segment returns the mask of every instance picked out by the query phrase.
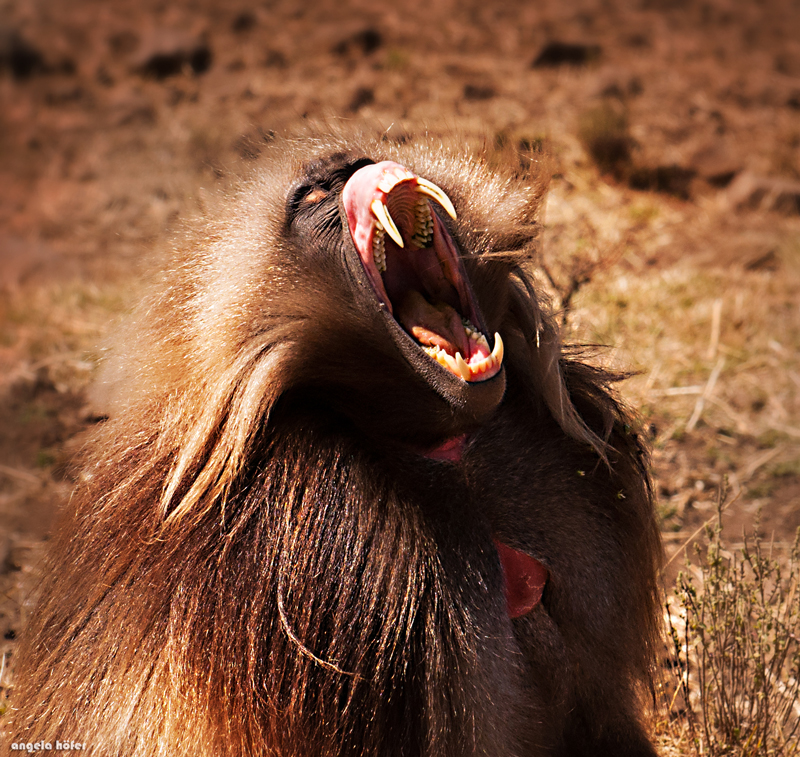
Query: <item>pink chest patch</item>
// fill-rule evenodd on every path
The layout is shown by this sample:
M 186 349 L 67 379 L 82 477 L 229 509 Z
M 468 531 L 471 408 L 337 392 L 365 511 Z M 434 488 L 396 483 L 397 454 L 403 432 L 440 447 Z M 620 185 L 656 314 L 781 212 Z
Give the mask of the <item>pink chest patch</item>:
M 548 577 L 548 571 L 538 560 L 520 551 L 494 540 L 500 559 L 504 580 L 504 589 L 508 613 L 511 618 L 521 617 L 531 611 L 540 602 Z M 429 458 L 457 463 L 461 461 L 468 438 L 467 434 L 447 440 L 439 446 L 423 453 Z
M 460 436 L 449 439 L 439 446 L 424 453 L 427 458 L 441 460 L 457 463 L 461 461 L 468 438 L 469 437 L 465 434 Z
M 503 572 L 505 593 L 508 613 L 511 618 L 516 618 L 524 615 L 531 611 L 541 600 L 543 592 L 548 576 L 548 572 L 540 562 L 524 553 L 495 540 L 495 545 L 498 551 Z

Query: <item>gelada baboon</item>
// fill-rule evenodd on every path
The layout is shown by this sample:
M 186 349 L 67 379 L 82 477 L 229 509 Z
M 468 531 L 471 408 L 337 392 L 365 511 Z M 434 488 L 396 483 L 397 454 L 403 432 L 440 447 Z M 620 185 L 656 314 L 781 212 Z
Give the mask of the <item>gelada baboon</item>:
M 60 524 L 12 699 L 12 742 L 74 740 L 94 755 L 154 756 L 406 757 L 655 755 L 641 724 L 641 702 L 648 697 L 657 629 L 659 543 L 642 446 L 608 387 L 612 378 L 564 351 L 526 268 L 536 241 L 541 180 L 490 169 L 480 158 L 427 141 L 398 142 L 340 137 L 277 146 L 220 215 L 189 236 L 151 299 L 130 324 L 119 405 L 99 431 L 85 476 Z

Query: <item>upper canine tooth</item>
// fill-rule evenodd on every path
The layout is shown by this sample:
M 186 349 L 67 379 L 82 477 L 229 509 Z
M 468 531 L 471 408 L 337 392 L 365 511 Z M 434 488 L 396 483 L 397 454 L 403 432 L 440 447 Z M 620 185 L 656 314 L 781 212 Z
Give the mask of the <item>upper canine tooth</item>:
M 402 237 L 389 213 L 387 208 L 380 199 L 375 199 L 371 204 L 371 210 L 386 231 L 399 247 L 404 248 L 404 243 Z
M 495 342 L 494 348 L 492 351 L 491 356 L 496 362 L 498 366 L 502 364 L 504 353 L 504 345 L 499 333 L 495 332 L 494 338 Z
M 452 203 L 443 190 L 431 182 L 423 178 L 417 177 L 417 181 L 416 192 L 429 196 L 436 200 L 445 210 L 454 221 L 457 217 L 455 209 Z

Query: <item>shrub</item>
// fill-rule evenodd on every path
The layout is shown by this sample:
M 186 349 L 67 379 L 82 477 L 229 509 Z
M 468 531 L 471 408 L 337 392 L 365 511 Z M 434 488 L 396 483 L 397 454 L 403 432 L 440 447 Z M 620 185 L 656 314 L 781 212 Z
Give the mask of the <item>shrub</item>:
M 710 757 L 733 755 L 741 757 L 776 755 L 787 757 L 800 753 L 800 571 L 799 560 L 800 530 L 787 560 L 778 561 L 755 533 L 738 551 L 728 552 L 722 542 L 721 507 L 715 527 L 706 526 L 707 550 L 696 545 L 700 581 L 685 573 L 680 573 L 675 591 L 679 606 L 679 618 L 670 618 L 669 627 L 680 676 L 679 688 L 684 700 L 684 716 L 697 756 Z

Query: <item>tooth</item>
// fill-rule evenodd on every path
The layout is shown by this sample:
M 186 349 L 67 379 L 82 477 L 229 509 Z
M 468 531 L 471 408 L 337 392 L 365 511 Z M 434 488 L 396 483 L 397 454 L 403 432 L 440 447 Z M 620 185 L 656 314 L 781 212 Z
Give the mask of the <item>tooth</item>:
M 459 372 L 461 376 L 465 381 L 469 381 L 471 377 L 471 371 L 468 365 L 462 356 L 460 352 L 457 352 L 455 358 L 456 365 Z
M 385 172 L 378 184 L 378 189 L 379 189 L 387 194 L 399 183 L 403 181 L 407 181 L 415 178 L 412 173 L 402 168 L 396 167 L 395 169 Z
M 495 360 L 498 365 L 502 364 L 504 353 L 504 346 L 500 335 L 497 331 L 494 336 L 495 344 L 494 348 L 490 356 Z
M 372 212 L 392 239 L 397 243 L 399 247 L 403 248 L 404 244 L 401 236 L 397 228 L 386 207 L 381 200 L 377 199 L 372 202 L 371 207 Z
M 373 237 L 373 259 L 377 268 L 380 273 L 386 273 L 386 256 L 384 242 L 384 231 L 379 228 L 380 224 L 376 223 L 376 228 Z
M 481 333 L 476 336 L 476 341 L 479 346 L 483 346 L 488 352 L 489 348 L 488 342 L 485 336 Z
M 428 201 L 425 197 L 419 197 L 416 204 L 414 223 L 414 233 L 411 240 L 419 247 L 423 248 L 430 242 L 432 235 L 433 222 Z
M 445 210 L 454 221 L 457 217 L 455 209 L 452 203 L 445 193 L 437 186 L 431 182 L 423 178 L 417 177 L 417 184 L 416 191 L 431 197 L 437 201 Z

